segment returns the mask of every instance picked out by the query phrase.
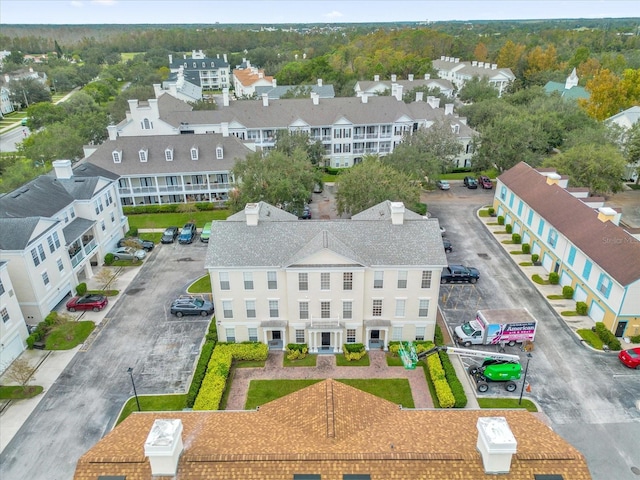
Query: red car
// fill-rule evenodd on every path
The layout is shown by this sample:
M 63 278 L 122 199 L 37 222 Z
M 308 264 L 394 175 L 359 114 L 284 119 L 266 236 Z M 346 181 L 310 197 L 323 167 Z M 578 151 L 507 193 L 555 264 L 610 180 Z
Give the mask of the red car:
M 478 184 L 484 189 L 492 189 L 493 185 L 490 179 L 486 176 L 479 176 L 478 179 Z
M 106 296 L 97 294 L 89 294 L 82 296 L 77 296 L 68 301 L 66 305 L 67 311 L 74 312 L 78 310 L 92 310 L 95 312 L 102 310 L 108 304 L 108 300 Z
M 618 356 L 618 357 L 623 364 L 630 368 L 640 369 L 640 347 L 630 349 L 621 351 Z

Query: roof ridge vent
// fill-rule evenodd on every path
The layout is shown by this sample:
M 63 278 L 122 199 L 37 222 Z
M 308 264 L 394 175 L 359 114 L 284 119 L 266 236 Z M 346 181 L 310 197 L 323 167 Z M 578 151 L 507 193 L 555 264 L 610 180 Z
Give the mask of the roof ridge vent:
M 335 430 L 335 408 L 333 390 L 333 381 L 327 381 L 325 385 L 326 405 L 327 434 L 327 438 L 335 438 L 336 435 Z

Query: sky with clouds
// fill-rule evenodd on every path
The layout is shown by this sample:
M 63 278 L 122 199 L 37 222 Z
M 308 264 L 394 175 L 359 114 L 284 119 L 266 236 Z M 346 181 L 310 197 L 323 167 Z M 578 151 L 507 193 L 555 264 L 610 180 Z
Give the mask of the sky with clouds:
M 640 2 L 635 0 L 465 0 L 284 0 L 0 0 L 0 23 L 5 24 L 197 24 L 286 23 L 346 23 L 411 21 L 535 19 L 548 18 L 609 18 L 640 17 Z

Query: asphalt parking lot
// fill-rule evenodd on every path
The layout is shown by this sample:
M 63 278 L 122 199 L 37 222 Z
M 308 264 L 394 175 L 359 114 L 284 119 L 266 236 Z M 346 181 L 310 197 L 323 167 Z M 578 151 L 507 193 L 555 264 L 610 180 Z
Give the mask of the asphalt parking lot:
M 594 480 L 637 480 L 640 473 L 640 451 L 637 440 L 640 433 L 640 372 L 630 370 L 621 365 L 614 353 L 597 353 L 583 346 L 572 330 L 553 310 L 484 226 L 475 213 L 480 206 L 491 204 L 493 190 L 469 190 L 461 185 L 452 184 L 451 191 L 428 192 L 423 198 L 432 217 L 437 217 L 447 231 L 446 235 L 454 244 L 454 251 L 448 255 L 449 262 L 478 267 L 482 276 L 476 285 L 445 285 L 441 290 L 440 302 L 449 330 L 473 317 L 478 308 L 528 308 L 539 321 L 534 350 L 528 359 L 519 347 L 506 347 L 505 352 L 520 355 L 523 367 L 529 362 L 527 378 L 532 392 L 523 394 L 540 405 L 551 427 L 581 451 L 586 457 Z M 506 396 L 502 386 L 493 384 L 488 392 L 489 396 Z M 497 347 L 488 346 L 475 349 L 497 350 Z M 516 393 L 520 394 L 523 384 L 521 380 Z M 462 360 L 467 365 L 473 360 Z
M 29 419 L 22 427 L 0 455 L 0 479 L 69 479 L 73 477 L 76 461 L 83 454 L 112 428 L 123 404 L 133 394 L 131 381 L 127 368 L 132 367 L 138 395 L 168 393 L 184 393 L 188 387 L 210 319 L 198 316 L 178 318 L 169 313 L 170 301 L 185 291 L 188 285 L 204 274 L 204 256 L 207 246 L 198 240 L 189 245 L 158 245 L 141 266 L 135 279 L 109 308 L 99 327 L 99 333 L 89 342 L 87 347 L 78 352 L 38 405 Z M 88 311 L 87 318 L 94 314 Z

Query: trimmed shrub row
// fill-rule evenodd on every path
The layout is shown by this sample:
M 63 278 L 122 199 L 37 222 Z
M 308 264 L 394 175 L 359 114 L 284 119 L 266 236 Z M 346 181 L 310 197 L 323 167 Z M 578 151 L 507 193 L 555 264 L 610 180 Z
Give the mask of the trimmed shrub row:
M 193 410 L 216 410 L 220 407 L 220 402 L 226 386 L 226 382 L 230 371 L 233 360 L 260 361 L 266 361 L 268 354 L 268 345 L 257 342 L 247 342 L 236 344 L 218 343 L 212 354 L 208 364 L 206 374 L 203 380 L 193 406 Z
M 352 344 L 343 344 L 343 351 L 345 358 L 349 361 L 355 361 L 359 360 L 364 357 L 367 353 L 364 344 L 360 343 L 354 343 Z
M 447 352 L 439 352 L 439 356 L 444 370 L 447 381 L 455 399 L 454 408 L 464 408 L 467 404 L 468 400 L 462 384 L 459 379 Z M 434 340 L 436 345 L 440 346 L 444 345 L 444 336 L 438 324 L 435 328 Z
M 622 349 L 620 341 L 616 338 L 614 334 L 606 328 L 603 322 L 596 322 L 595 327 L 595 331 L 598 336 L 607 347 L 611 350 L 618 351 Z
M 507 224 L 506 223 L 505 228 L 506 233 L 511 234 L 513 229 L 512 225 L 511 224 Z
M 521 244 L 521 235 L 516 233 L 513 233 L 512 236 L 512 240 L 513 244 Z M 523 253 L 527 253 L 529 252 L 524 252 L 524 248 L 522 249 Z
M 432 381 L 434 385 L 439 403 L 442 408 L 452 408 L 455 404 L 455 399 L 446 377 L 445 372 L 440 359 L 439 355 L 432 355 L 427 358 L 427 365 Z
M 179 207 L 185 204 L 164 204 L 162 205 L 150 205 L 128 206 L 123 206 L 123 213 L 127 215 L 162 213 L 174 213 L 178 212 Z M 218 203 L 204 202 L 198 202 L 193 204 L 198 211 L 207 211 L 224 208 L 224 206 Z
M 187 395 L 186 404 L 186 408 L 192 408 L 194 404 L 207 370 L 207 366 L 209 362 L 217 342 L 217 332 L 215 318 L 214 316 L 209 326 L 209 330 L 206 335 L 205 339 L 192 380 L 189 391 Z
M 286 345 L 287 351 L 286 356 L 288 360 L 292 360 L 301 359 L 305 358 L 308 352 L 308 348 L 307 344 L 295 344 L 291 343 Z

